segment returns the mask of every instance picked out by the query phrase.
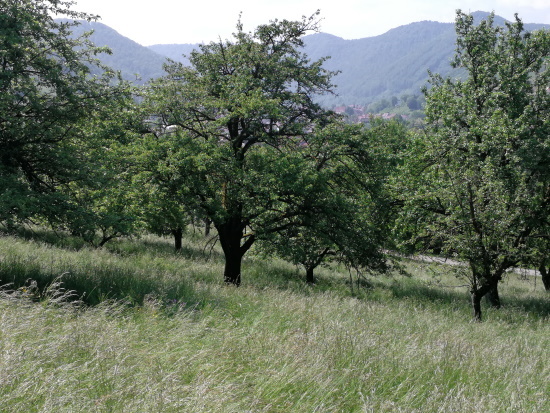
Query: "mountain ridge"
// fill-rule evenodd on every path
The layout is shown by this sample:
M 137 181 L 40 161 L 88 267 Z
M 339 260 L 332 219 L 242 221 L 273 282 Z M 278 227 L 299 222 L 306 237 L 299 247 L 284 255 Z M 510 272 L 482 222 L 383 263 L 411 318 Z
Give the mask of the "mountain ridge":
M 358 39 L 347 40 L 332 34 L 321 32 L 304 36 L 304 51 L 312 61 L 328 56 L 331 57 L 323 64 L 326 69 L 340 72 L 333 79 L 336 86 L 336 95 L 319 96 L 319 102 L 325 106 L 348 105 L 365 105 L 381 99 L 408 94 L 420 94 L 421 87 L 425 85 L 428 79 L 428 70 L 446 76 L 453 74 L 450 62 L 454 54 L 456 36 L 453 23 L 447 23 L 425 20 L 395 27 L 380 35 Z M 143 46 L 120 34 L 110 27 L 98 22 L 83 22 L 74 33 L 79 34 L 91 29 L 95 31 L 90 39 L 98 46 L 108 46 L 114 51 L 112 55 L 103 54 L 99 57 L 106 65 L 116 70 L 120 70 L 126 79 L 143 83 L 164 73 L 162 68 L 167 58 L 187 64 L 189 60 L 183 55 L 188 55 L 194 49 L 198 48 L 199 44 L 159 44 L 148 46 Z M 526 31 L 541 29 L 550 29 L 550 24 L 524 23 Z M 489 12 L 476 11 L 472 14 L 476 22 L 487 17 Z M 495 15 L 495 23 L 503 26 L 507 20 Z

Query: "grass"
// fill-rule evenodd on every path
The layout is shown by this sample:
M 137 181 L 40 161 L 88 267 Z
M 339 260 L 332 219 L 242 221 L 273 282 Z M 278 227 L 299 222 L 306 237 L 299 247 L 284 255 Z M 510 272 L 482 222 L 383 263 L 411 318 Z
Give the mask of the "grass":
M 65 241 L 0 237 L 0 284 L 7 284 L 0 300 L 0 411 L 5 412 L 502 412 L 550 412 L 549 300 L 541 285 L 510 274 L 501 287 L 502 310 L 484 309 L 485 323 L 472 323 L 466 288 L 449 288 L 462 283 L 442 266 L 405 262 L 410 277 L 396 275 L 369 278 L 367 288 L 349 287 L 349 274 L 334 267 L 319 270 L 317 286 L 305 286 L 302 272 L 283 262 L 246 259 L 241 288 L 223 286 L 220 252 L 204 253 L 200 239 L 189 235 L 182 254 L 174 254 L 168 241 L 156 238 L 119 241 L 100 251 Z M 74 302 L 66 290 L 74 290 L 84 303 Z M 36 292 L 28 278 L 36 281 Z

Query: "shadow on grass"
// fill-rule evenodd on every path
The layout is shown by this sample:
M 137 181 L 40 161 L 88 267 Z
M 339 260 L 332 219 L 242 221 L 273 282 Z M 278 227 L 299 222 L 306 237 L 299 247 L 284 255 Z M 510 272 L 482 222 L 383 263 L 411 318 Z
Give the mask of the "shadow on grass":
M 189 278 L 177 275 L 165 277 L 154 268 L 147 268 L 147 264 L 140 266 L 95 263 L 91 265 L 63 269 L 63 274 L 44 270 L 40 263 L 29 260 L 12 258 L 0 260 L 0 285 L 9 284 L 11 289 L 28 288 L 31 279 L 36 282 L 38 297 L 54 282 L 61 281 L 64 289 L 73 291 L 87 305 L 95 305 L 107 300 L 123 300 L 135 305 L 141 305 L 152 295 L 168 302 L 180 301 L 191 302 L 201 302 Z M 346 272 L 340 268 L 320 268 L 316 273 L 316 284 L 306 285 L 304 269 L 276 260 L 270 261 L 252 258 L 243 263 L 243 283 L 259 289 L 272 288 L 291 291 L 307 295 L 329 292 L 343 296 L 351 296 L 365 300 L 410 299 L 421 305 L 432 306 L 461 311 L 470 314 L 470 299 L 466 288 L 447 289 L 437 285 L 429 285 L 410 277 L 399 275 L 374 275 L 366 277 L 346 276 Z M 184 260 L 223 263 L 223 254 L 217 249 L 205 247 L 206 239 L 198 235 L 188 234 L 181 251 L 175 253 L 170 239 L 165 238 L 145 237 L 137 240 L 127 239 L 116 240 L 106 245 L 103 249 L 111 254 L 128 257 L 146 255 L 156 258 L 181 256 Z M 503 309 L 516 310 L 534 318 L 550 318 L 549 300 L 544 297 L 527 297 L 507 296 L 502 294 Z M 46 230 L 25 230 L 18 237 L 51 245 L 57 248 L 78 251 L 88 245 L 76 237 L 64 236 Z M 207 280 L 203 273 L 191 277 L 197 280 L 204 278 L 203 282 L 216 282 Z M 216 299 L 202 295 L 202 300 Z
M 142 254 L 145 252 L 162 255 L 174 254 L 188 259 L 215 260 L 223 260 L 223 254 L 216 249 L 211 247 L 208 239 L 197 233 L 190 232 L 185 234 L 184 244 L 179 252 L 175 250 L 172 238 L 147 236 L 141 237 L 126 237 L 116 238 L 105 244 L 102 248 L 107 251 L 123 256 Z M 19 227 L 14 231 L 10 231 L 5 233 L 28 241 L 32 241 L 49 245 L 58 248 L 71 251 L 78 251 L 85 248 L 92 248 L 91 244 L 85 242 L 82 238 L 71 235 L 64 231 L 55 231 L 39 227 L 34 228 L 28 227 Z M 0 229 L 0 236 L 2 235 L 1 228 Z
M 507 297 L 501 298 L 504 308 L 509 307 L 513 307 L 518 308 L 526 313 L 531 316 L 533 316 L 536 318 L 541 318 L 550 319 L 550 294 L 548 297 L 539 299 L 535 297 L 527 298 Z
M 8 231 L 0 227 L 0 237 L 2 234 L 11 235 L 26 241 L 32 241 L 42 243 L 62 249 L 77 251 L 90 245 L 81 238 L 69 235 L 64 231 L 55 231 L 40 227 L 32 228 L 34 227 L 21 226 L 14 230 Z
M 458 309 L 471 313 L 470 295 L 466 287 L 448 289 L 444 287 L 427 285 L 417 281 L 407 279 L 401 280 L 393 279 L 391 283 L 374 281 L 374 287 L 384 289 L 391 293 L 392 297 L 399 299 L 408 298 L 420 303 L 433 304 L 444 307 Z M 489 311 L 493 312 L 502 310 L 502 313 L 508 310 L 518 310 L 528 316 L 538 319 L 550 318 L 550 298 L 544 297 L 531 297 L 527 298 L 521 297 L 511 296 L 501 293 L 501 309 L 491 308 L 489 304 L 484 300 L 482 301 L 483 311 Z
M 34 291 L 34 299 L 39 300 L 46 297 L 48 289 L 56 282 L 60 282 L 63 289 L 74 292 L 73 297 L 88 305 L 96 305 L 107 300 L 121 300 L 133 305 L 141 305 L 150 297 L 158 297 L 167 301 L 181 300 L 189 302 L 197 300 L 197 295 L 191 284 L 184 278 L 166 280 L 156 277 L 152 274 L 138 271 L 132 268 L 99 266 L 94 266 L 83 269 L 67 268 L 65 272 L 61 274 L 44 270 L 38 263 L 9 260 L 0 261 L 0 285 L 7 285 L 6 289 L 17 290 L 27 290 L 31 287 Z
M 214 249 L 212 250 L 206 247 L 207 239 L 199 239 L 193 242 L 195 244 L 185 243 L 180 250 L 176 251 L 173 245 L 168 239 L 158 238 L 146 238 L 137 240 L 123 239 L 117 240 L 104 246 L 106 250 L 115 254 L 123 256 L 140 255 L 146 252 L 153 255 L 166 256 L 174 255 L 190 260 L 211 261 L 223 261 L 223 254 L 219 251 Z
M 281 265 L 271 265 L 261 261 L 256 263 L 255 275 L 249 283 L 260 288 L 267 286 L 280 289 L 287 289 L 309 295 L 323 293 L 330 291 L 343 296 L 349 296 L 367 301 L 372 300 L 381 301 L 406 299 L 415 301 L 415 305 L 460 312 L 466 317 L 471 317 L 471 311 L 470 295 L 466 286 L 452 287 L 446 287 L 436 284 L 431 285 L 409 276 L 398 273 L 389 274 L 375 274 L 359 277 L 355 273 L 350 277 L 342 276 L 346 273 L 341 269 L 331 274 L 330 269 L 323 269 L 316 275 L 316 283 L 308 286 L 305 281 L 305 272 L 300 268 Z M 496 318 L 506 321 L 515 322 L 523 320 L 524 316 L 534 319 L 550 319 L 550 297 L 520 297 L 501 293 L 502 311 L 492 308 L 483 300 L 482 304 L 484 313 L 492 312 Z

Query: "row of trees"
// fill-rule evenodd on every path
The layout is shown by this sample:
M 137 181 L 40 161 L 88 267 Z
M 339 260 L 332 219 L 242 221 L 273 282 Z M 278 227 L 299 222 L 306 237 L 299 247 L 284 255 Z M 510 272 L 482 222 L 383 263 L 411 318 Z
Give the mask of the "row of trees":
M 190 222 L 201 221 L 214 226 L 225 257 L 224 281 L 239 286 L 242 260 L 251 247 L 304 266 L 308 282 L 314 282 L 314 269 L 328 260 L 338 260 L 353 268 L 382 271 L 388 268 L 386 251 L 406 245 L 413 249 L 434 247 L 470 262 L 469 276 L 475 317 L 481 319 L 480 298 L 496 289 L 506 270 L 521 263 L 535 263 L 548 275 L 548 213 L 550 207 L 548 77 L 549 33 L 524 34 L 520 19 L 506 28 L 494 27 L 491 18 L 476 27 L 469 15 L 457 14 L 458 43 L 455 66 L 467 69 L 469 78 L 458 82 L 432 75 L 431 88 L 425 91 L 428 127 L 420 134 L 397 123 L 376 122 L 368 128 L 349 124 L 316 103 L 315 97 L 332 91 L 332 73 L 323 68 L 323 60 L 313 62 L 301 51 L 303 34 L 318 29 L 317 14 L 299 21 L 274 21 L 246 33 L 239 21 L 233 40 L 203 45 L 189 56 L 190 67 L 168 60 L 165 75 L 136 90 L 100 64 L 94 55 L 104 51 L 88 43 L 89 34 L 71 38 L 74 22 L 52 20 L 55 14 L 89 20 L 95 17 L 70 11 L 70 3 L 52 0 L 24 1 L 9 0 L 2 5 L 0 32 L 0 221 L 7 227 L 31 220 L 66 229 L 99 246 L 113 238 L 145 230 L 174 236 L 176 248 L 181 245 L 181 235 Z

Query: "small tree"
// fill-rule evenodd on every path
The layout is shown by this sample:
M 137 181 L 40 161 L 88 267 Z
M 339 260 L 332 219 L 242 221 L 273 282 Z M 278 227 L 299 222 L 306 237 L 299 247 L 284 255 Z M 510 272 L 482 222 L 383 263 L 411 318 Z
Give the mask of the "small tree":
M 300 226 L 293 227 L 270 237 L 259 245 L 269 252 L 274 252 L 281 257 L 304 267 L 308 284 L 315 282 L 314 269 L 333 259 L 356 269 L 383 271 L 388 268 L 383 250 L 389 240 L 388 226 L 391 215 L 387 179 L 393 168 L 394 159 L 391 149 L 395 140 L 403 139 L 406 132 L 397 122 L 385 122 L 374 119 L 369 129 L 359 125 L 347 125 L 335 124 L 307 137 L 307 145 L 302 152 L 302 156 L 315 161 L 315 168 L 322 177 L 321 184 L 313 194 L 319 209 Z M 313 200 L 303 199 L 307 203 L 312 204 Z
M 131 96 L 122 94 L 109 100 L 96 112 L 89 112 L 89 118 L 74 126 L 80 128 L 87 139 L 81 141 L 78 153 L 81 178 L 57 189 L 67 200 L 67 208 L 61 219 L 62 224 L 73 234 L 81 237 L 92 245 L 100 247 L 111 240 L 123 236 L 127 236 L 136 232 L 138 224 L 135 202 L 134 190 L 131 185 L 133 175 L 130 168 L 131 159 L 126 156 L 128 152 L 126 148 L 130 140 L 128 136 L 133 126 L 133 101 Z
M 481 298 L 491 292 L 497 293 L 498 284 L 509 268 L 528 260 L 531 250 L 528 245 L 531 239 L 548 237 L 548 226 L 543 225 L 550 211 L 550 148 L 547 141 L 550 135 L 549 98 L 550 71 L 548 64 L 550 49 L 550 32 L 525 33 L 520 19 L 503 27 L 493 26 L 493 15 L 475 27 L 472 16 L 458 11 L 456 20 L 457 50 L 452 66 L 466 70 L 467 80 L 453 80 L 430 74 L 431 87 L 425 90 L 428 129 L 425 136 L 418 139 L 410 165 L 412 170 L 409 188 L 410 198 L 406 200 L 405 216 L 423 221 L 424 236 L 441 241 L 444 253 L 457 255 L 469 264 L 469 280 L 474 318 L 481 320 Z
M 546 291 L 550 292 L 550 238 L 536 238 L 530 240 L 529 246 L 532 250 L 531 257 L 531 261 L 526 263 L 527 264 L 532 265 L 539 271 L 544 287 Z M 548 226 L 548 222 L 545 224 Z
M 174 131 L 167 133 L 164 129 L 155 133 L 149 133 L 141 139 L 135 140 L 131 146 L 127 148 L 129 152 L 127 158 L 131 160 L 132 184 L 137 215 L 141 218 L 147 230 L 158 235 L 172 235 L 174 240 L 174 247 L 176 251 L 181 250 L 183 235 L 187 226 L 192 220 L 192 212 L 187 205 L 187 194 L 173 166 L 179 161 L 180 148 L 182 141 Z

